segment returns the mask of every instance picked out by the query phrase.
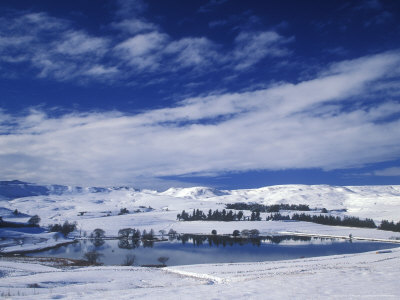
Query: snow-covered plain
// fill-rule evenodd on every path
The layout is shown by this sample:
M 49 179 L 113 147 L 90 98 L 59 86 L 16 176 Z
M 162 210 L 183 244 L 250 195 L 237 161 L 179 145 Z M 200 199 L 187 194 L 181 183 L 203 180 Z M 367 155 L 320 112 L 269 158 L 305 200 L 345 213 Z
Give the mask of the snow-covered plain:
M 400 295 L 398 280 L 400 273 L 399 263 L 400 259 L 400 250 L 395 249 L 390 253 L 379 253 L 372 252 L 353 255 L 332 256 L 284 261 L 228 264 L 196 265 L 156 269 L 132 267 L 88 267 L 76 269 L 61 269 L 29 263 L 18 263 L 0 259 L 0 269 L 4 277 L 0 279 L 0 295 L 16 299 L 20 298 L 33 299 L 167 299 L 241 299 L 245 298 L 250 299 L 319 299 L 324 298 L 345 299 L 398 299 Z
M 35 293 L 42 299 L 81 298 L 130 298 L 134 297 L 163 298 L 234 298 L 305 298 L 342 297 L 346 295 L 350 298 L 400 298 L 400 290 L 396 283 L 400 274 L 400 250 L 396 249 L 389 253 L 367 253 L 273 262 L 184 266 L 159 269 L 150 269 L 134 267 L 88 267 L 76 269 L 41 266 L 32 262 L 0 260 L 0 294 L 17 298 L 19 294 L 30 298 Z M 29 192 L 29 187 L 25 184 L 23 189 L 28 190 L 26 197 L 13 198 L 13 187 L 7 186 L 7 191 L 0 202 L 0 215 L 6 221 L 25 221 L 32 215 L 40 215 L 42 225 L 77 221 L 79 235 L 88 234 L 96 228 L 103 228 L 109 236 L 117 235 L 118 230 L 127 227 L 159 231 L 173 229 L 180 233 L 210 233 L 213 228 L 222 234 L 232 233 L 235 229 L 257 229 L 264 234 L 287 232 L 347 236 L 387 239 L 400 238 L 400 233 L 368 229 L 329 226 L 303 222 L 242 221 L 238 222 L 178 222 L 175 216 L 183 210 L 190 212 L 194 209 L 200 209 L 205 212 L 211 209 L 223 209 L 227 203 L 244 202 L 254 202 L 262 204 L 307 204 L 312 208 L 327 208 L 334 215 L 348 215 L 374 219 L 378 224 L 381 219 L 400 221 L 400 186 L 357 186 L 339 187 L 323 185 L 308 186 L 304 185 L 287 185 L 241 190 L 218 190 L 204 187 L 184 188 L 172 188 L 166 191 L 138 190 L 126 187 L 118 188 L 81 188 L 52 186 L 35 193 Z M 30 233 L 0 229 L 0 237 L 25 236 L 24 243 L 15 245 L 4 243 L 0 244 L 1 251 L 6 252 L 44 248 L 66 240 L 48 233 Z M 118 215 L 121 208 L 128 208 L 130 214 Z M 17 216 L 12 213 L 15 209 L 23 213 Z M 17 183 L 14 188 L 19 188 L 21 184 Z M 20 189 L 17 194 L 24 196 Z

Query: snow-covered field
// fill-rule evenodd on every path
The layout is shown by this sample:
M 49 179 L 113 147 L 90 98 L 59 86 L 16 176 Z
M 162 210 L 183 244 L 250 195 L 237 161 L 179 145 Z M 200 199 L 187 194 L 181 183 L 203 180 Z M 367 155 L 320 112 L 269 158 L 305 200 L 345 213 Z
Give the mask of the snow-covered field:
M 29 263 L 18 263 L 0 259 L 0 269 L 3 277 L 0 281 L 0 294 L 15 299 L 21 298 L 34 299 L 198 299 L 280 299 L 319 299 L 323 298 L 344 299 L 398 299 L 400 295 L 398 280 L 400 273 L 399 263 L 400 259 L 400 249 L 391 252 L 378 254 L 374 252 L 353 255 L 333 256 L 273 262 L 226 264 L 180 266 L 157 269 L 130 267 L 90 267 L 75 269 L 61 269 Z
M 160 269 L 150 269 L 134 267 L 88 267 L 76 269 L 57 268 L 50 266 L 43 266 L 29 262 L 18 262 L 0 259 L 0 295 L 16 298 L 25 295 L 30 299 L 35 293 L 40 299 L 83 298 L 122 298 L 130 299 L 134 297 L 163 298 L 209 298 L 213 299 L 228 298 L 321 298 L 328 297 L 366 298 L 400 298 L 400 290 L 396 283 L 400 274 L 400 250 L 396 249 L 389 253 L 370 253 L 324 257 L 275 262 L 183 266 Z M 41 226 L 67 221 L 78 223 L 78 235 L 89 234 L 96 228 L 103 228 L 108 236 L 116 235 L 119 229 L 127 227 L 159 231 L 173 229 L 180 233 L 210 233 L 213 228 L 222 234 L 238 230 L 257 228 L 263 234 L 286 232 L 347 236 L 388 239 L 400 238 L 400 233 L 369 229 L 328 226 L 304 222 L 241 221 L 237 222 L 178 222 L 175 216 L 182 211 L 223 209 L 227 203 L 244 202 L 254 202 L 262 204 L 307 204 L 312 208 L 327 208 L 334 215 L 347 215 L 373 219 L 378 224 L 383 219 L 400 221 L 400 186 L 357 186 L 340 187 L 321 185 L 312 186 L 300 185 L 287 185 L 241 190 L 218 190 L 204 187 L 184 188 L 172 188 L 163 192 L 148 190 L 139 191 L 132 188 L 80 188 L 53 186 L 42 189 L 19 183 L 9 184 L 3 182 L 0 186 L 0 215 L 4 220 L 21 222 L 36 214 L 41 217 Z M 0 237 L 14 237 L 24 242 L 13 244 L 5 240 L 1 241 L 0 249 L 4 252 L 45 248 L 66 241 L 62 237 L 46 232 L 25 232 L 0 229 Z M 117 215 L 123 207 L 129 210 L 129 214 Z M 15 209 L 24 214 L 16 215 L 12 213 Z

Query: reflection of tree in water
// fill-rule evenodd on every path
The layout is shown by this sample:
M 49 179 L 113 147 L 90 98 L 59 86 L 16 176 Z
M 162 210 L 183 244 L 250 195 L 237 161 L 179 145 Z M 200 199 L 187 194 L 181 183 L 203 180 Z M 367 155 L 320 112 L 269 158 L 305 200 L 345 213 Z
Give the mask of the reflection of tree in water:
M 175 238 L 183 244 L 185 244 L 191 240 L 194 247 L 195 246 L 201 246 L 207 242 L 210 247 L 218 247 L 221 245 L 222 247 L 238 245 L 242 246 L 246 244 L 251 244 L 258 247 L 261 246 L 261 242 L 268 241 L 275 244 L 279 244 L 283 241 L 293 240 L 291 241 L 310 241 L 312 237 L 292 236 L 275 236 L 253 237 L 238 237 L 211 235 L 202 235 L 184 234 L 180 235 Z
M 139 247 L 140 245 L 140 240 L 128 239 L 120 239 L 118 243 L 118 247 L 124 249 L 134 249 Z
M 311 237 L 301 236 L 270 236 L 266 238 L 271 241 L 273 243 L 279 244 L 280 243 L 283 241 L 311 241 Z
M 153 248 L 154 244 L 154 241 L 150 240 L 143 240 L 142 243 L 143 247 L 146 248 L 148 247 Z
M 200 247 L 207 244 L 210 247 L 218 247 L 220 246 L 225 247 L 229 246 L 231 247 L 237 245 L 242 246 L 248 244 L 255 246 L 260 247 L 262 242 L 269 241 L 277 245 L 283 241 L 302 241 L 306 242 L 311 240 L 311 237 L 295 236 L 275 236 L 245 237 L 241 236 L 239 237 L 235 236 L 235 237 L 219 235 L 206 235 L 184 234 L 183 235 L 169 236 L 169 241 L 171 242 L 175 240 L 180 241 L 184 245 L 190 241 L 194 247 Z M 140 247 L 141 242 L 144 248 L 150 248 L 154 247 L 154 240 L 126 238 L 119 238 L 118 247 L 124 249 L 134 249 Z M 98 247 L 104 244 L 104 240 L 100 239 L 95 239 L 91 242 L 97 247 Z
M 100 247 L 100 246 L 104 245 L 105 242 L 104 239 L 98 238 L 94 238 L 96 239 L 91 239 L 92 244 L 96 247 Z
M 118 247 L 124 249 L 133 249 L 133 244 L 127 239 L 120 239 L 118 242 Z
M 250 240 L 252 245 L 255 246 L 260 247 L 261 245 L 261 238 L 251 238 Z
M 85 257 L 87 261 L 91 264 L 96 264 L 100 256 L 102 256 L 104 255 L 95 251 L 89 251 L 84 254 L 84 259 Z

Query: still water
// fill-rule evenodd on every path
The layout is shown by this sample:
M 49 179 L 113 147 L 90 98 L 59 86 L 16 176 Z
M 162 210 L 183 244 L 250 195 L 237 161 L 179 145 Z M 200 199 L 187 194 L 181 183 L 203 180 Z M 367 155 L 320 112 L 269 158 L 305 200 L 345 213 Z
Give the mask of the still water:
M 184 235 L 167 241 L 149 242 L 126 240 L 83 240 L 76 243 L 45 251 L 28 254 L 33 256 L 58 257 L 76 259 L 85 259 L 85 253 L 95 251 L 100 255 L 97 261 L 106 265 L 123 265 L 128 256 L 134 256 L 134 265 L 143 265 L 160 264 L 157 258 L 164 257 L 168 258 L 165 265 L 179 265 L 213 263 L 248 262 L 283 260 L 300 258 L 365 252 L 397 247 L 400 245 L 387 243 L 343 240 L 339 239 L 318 238 L 291 236 L 275 236 L 247 239 L 212 236 Z

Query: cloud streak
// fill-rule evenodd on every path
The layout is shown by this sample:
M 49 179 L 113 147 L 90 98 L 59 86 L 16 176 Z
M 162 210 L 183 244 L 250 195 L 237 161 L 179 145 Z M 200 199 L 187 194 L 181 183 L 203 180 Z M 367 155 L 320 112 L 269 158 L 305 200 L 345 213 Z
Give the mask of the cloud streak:
M 133 184 L 137 181 L 171 175 L 203 174 L 266 169 L 277 170 L 292 168 L 321 168 L 327 170 L 358 167 L 371 163 L 398 159 L 400 151 L 400 119 L 400 103 L 379 89 L 381 103 L 366 104 L 363 99 L 376 91 L 381 82 L 390 78 L 391 82 L 399 82 L 398 74 L 394 72 L 400 65 L 400 52 L 389 52 L 333 64 L 312 79 L 295 84 L 283 83 L 261 89 L 240 93 L 220 93 L 186 99 L 171 107 L 151 110 L 135 115 L 127 115 L 121 112 L 97 113 L 73 113 L 51 118 L 44 111 L 32 110 L 28 115 L 20 116 L 2 114 L 0 129 L 0 176 L 6 179 L 18 178 L 38 182 L 52 182 L 56 179 L 60 182 L 76 184 Z
M 290 54 L 286 46 L 292 39 L 280 35 L 274 31 L 241 31 L 230 45 L 221 45 L 204 36 L 173 38 L 153 23 L 141 16 L 146 7 L 141 1 L 121 1 L 113 22 L 103 25 L 104 34 L 96 36 L 91 34 L 67 20 L 53 17 L 45 13 L 15 12 L 7 14 L 0 19 L 0 67 L 14 72 L 3 72 L 3 76 L 11 75 L 15 77 L 21 76 L 20 69 L 22 67 L 36 77 L 65 81 L 86 82 L 91 80 L 109 83 L 140 80 L 143 74 L 151 74 L 154 82 L 181 70 L 188 76 L 197 76 L 229 69 L 237 73 L 246 71 L 268 57 L 281 57 Z

